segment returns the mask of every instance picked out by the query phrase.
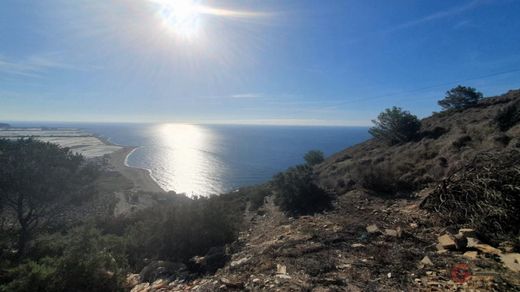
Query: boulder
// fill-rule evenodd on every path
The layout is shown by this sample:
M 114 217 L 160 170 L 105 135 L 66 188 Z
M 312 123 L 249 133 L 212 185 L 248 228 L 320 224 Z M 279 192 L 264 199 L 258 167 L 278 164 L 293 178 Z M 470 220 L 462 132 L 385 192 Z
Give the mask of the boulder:
M 520 254 L 518 253 L 509 253 L 505 254 L 502 254 L 500 257 L 505 267 L 506 267 L 512 271 L 516 272 L 520 272 Z
M 422 260 L 420 262 L 422 265 L 427 266 L 432 266 L 433 264 L 433 263 L 428 256 L 424 256 Z
M 372 224 L 366 227 L 366 231 L 369 233 L 379 233 L 381 232 L 379 228 L 374 224 Z
M 464 253 L 463 256 L 464 257 L 471 260 L 476 260 L 478 255 L 478 252 L 476 251 L 468 251 Z
M 125 281 L 124 286 L 124 287 L 128 288 L 132 288 L 137 285 L 138 285 L 140 281 L 140 277 L 139 274 L 128 274 Z
M 438 240 L 439 246 L 443 248 L 444 249 L 456 249 L 457 247 L 457 245 L 454 239 L 451 235 L 447 234 L 445 234 L 443 235 L 438 237 Z
M 172 280 L 179 279 L 184 279 L 188 277 L 187 267 L 182 263 L 177 263 L 165 261 L 152 261 L 151 263 L 144 267 L 141 271 L 139 275 L 141 280 L 145 282 L 153 282 L 159 279 L 168 279 Z

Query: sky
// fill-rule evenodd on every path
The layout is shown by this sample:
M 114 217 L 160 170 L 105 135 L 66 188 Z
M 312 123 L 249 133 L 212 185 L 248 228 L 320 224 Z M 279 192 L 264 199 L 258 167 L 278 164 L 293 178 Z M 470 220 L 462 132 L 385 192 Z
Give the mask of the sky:
M 497 95 L 520 86 L 520 1 L 514 0 L 427 0 L 360 1 L 270 0 L 213 1 L 193 0 L 3 0 L 0 9 L 0 121 L 141 122 L 154 122 L 307 125 L 368 125 L 383 109 L 397 105 L 423 118 L 440 109 L 437 104 L 447 90 L 459 84 L 475 87 L 487 96 Z

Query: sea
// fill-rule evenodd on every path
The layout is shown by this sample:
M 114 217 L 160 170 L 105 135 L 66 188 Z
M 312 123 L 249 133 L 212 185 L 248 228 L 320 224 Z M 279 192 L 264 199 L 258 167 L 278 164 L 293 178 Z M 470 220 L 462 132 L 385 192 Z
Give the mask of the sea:
M 364 127 L 278 126 L 236 125 L 162 124 L 69 123 L 29 123 L 22 124 L 12 123 L 16 126 L 75 127 L 103 137 L 114 144 L 137 147 L 127 158 L 126 165 L 148 170 L 155 181 L 166 191 L 173 191 L 191 196 L 206 196 L 228 192 L 243 186 L 259 184 L 270 180 L 272 176 L 290 167 L 304 162 L 303 157 L 306 152 L 314 149 L 323 151 L 328 156 L 345 148 L 361 142 L 369 138 L 368 128 Z

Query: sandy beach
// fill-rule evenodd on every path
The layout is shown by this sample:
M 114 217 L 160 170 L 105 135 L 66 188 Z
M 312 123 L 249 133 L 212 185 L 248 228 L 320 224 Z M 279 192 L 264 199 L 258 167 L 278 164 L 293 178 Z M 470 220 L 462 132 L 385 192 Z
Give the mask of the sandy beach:
M 114 169 L 119 172 L 125 177 L 130 180 L 134 183 L 136 189 L 147 192 L 165 192 L 150 175 L 148 171 L 144 169 L 130 167 L 125 164 L 126 157 L 137 147 L 124 147 L 110 154 L 109 155 L 109 162 Z

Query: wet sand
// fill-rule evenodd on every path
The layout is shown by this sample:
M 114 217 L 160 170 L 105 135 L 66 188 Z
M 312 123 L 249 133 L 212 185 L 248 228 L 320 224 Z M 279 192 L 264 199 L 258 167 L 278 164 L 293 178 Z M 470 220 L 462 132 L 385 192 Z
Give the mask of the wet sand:
M 148 171 L 144 169 L 135 168 L 131 167 L 125 165 L 126 156 L 136 148 L 134 147 L 125 147 L 110 154 L 109 155 L 109 162 L 115 170 L 121 173 L 125 177 L 133 182 L 135 186 L 135 188 L 146 192 L 165 192 L 150 175 Z

